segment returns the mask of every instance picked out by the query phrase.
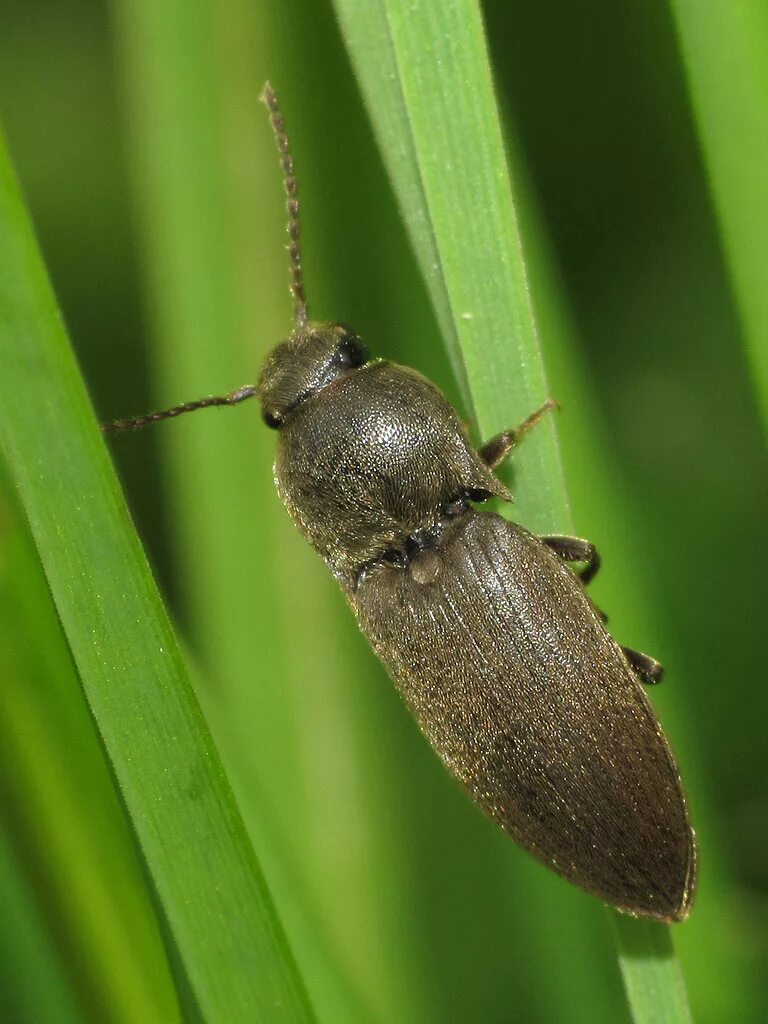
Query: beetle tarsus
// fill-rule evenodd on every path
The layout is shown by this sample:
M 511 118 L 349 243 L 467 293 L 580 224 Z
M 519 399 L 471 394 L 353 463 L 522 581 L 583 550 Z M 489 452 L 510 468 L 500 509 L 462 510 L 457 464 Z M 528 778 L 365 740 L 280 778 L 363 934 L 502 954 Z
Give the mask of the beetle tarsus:
M 546 413 L 560 407 L 555 399 L 548 399 L 541 407 L 529 416 L 516 428 L 504 431 L 489 440 L 479 451 L 481 459 L 492 469 L 498 468 L 522 439 L 540 420 Z
M 596 575 L 601 565 L 601 558 L 595 546 L 590 542 L 580 538 L 562 535 L 551 535 L 539 537 L 545 544 L 565 561 L 572 562 L 585 563 L 584 567 L 578 574 L 585 587 Z
M 660 683 L 664 676 L 664 668 L 660 663 L 651 657 L 643 653 L 629 647 L 623 646 L 622 649 L 630 665 L 643 682 L 648 685 L 654 685 Z

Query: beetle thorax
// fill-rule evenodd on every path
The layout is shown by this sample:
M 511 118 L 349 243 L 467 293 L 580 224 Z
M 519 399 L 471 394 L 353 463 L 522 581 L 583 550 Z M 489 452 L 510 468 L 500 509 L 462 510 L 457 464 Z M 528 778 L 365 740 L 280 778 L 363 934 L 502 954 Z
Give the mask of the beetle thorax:
M 367 353 L 359 338 L 342 324 L 311 323 L 296 329 L 288 339 L 277 346 L 267 358 L 261 372 L 258 387 L 265 421 L 269 427 L 279 428 L 290 419 L 295 411 L 302 403 L 316 395 L 336 380 L 362 366 L 367 361 Z
M 473 450 L 452 407 L 432 384 L 414 370 L 378 360 L 336 376 L 294 405 L 281 425 L 275 471 L 277 489 L 299 527 L 344 586 L 353 589 L 361 572 L 379 559 L 405 549 L 414 536 L 437 537 L 445 509 L 471 492 L 510 496 Z

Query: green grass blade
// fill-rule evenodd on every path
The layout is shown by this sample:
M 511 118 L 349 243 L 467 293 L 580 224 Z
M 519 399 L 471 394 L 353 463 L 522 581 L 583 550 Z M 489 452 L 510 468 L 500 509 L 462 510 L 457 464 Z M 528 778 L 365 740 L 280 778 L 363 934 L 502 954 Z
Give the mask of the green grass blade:
M 726 4 L 710 4 L 689 0 L 671 0 L 690 93 L 719 222 L 725 254 L 764 423 L 768 426 L 768 292 L 764 284 L 768 270 L 768 198 L 766 194 L 766 169 L 768 165 L 768 8 L 759 0 L 739 0 Z
M 175 990 L 137 850 L 67 647 L 34 546 L 16 502 L 6 498 L 7 479 L 0 463 L 0 668 L 0 810 L 4 826 L 33 882 L 36 896 L 72 989 L 86 1016 L 115 1024 L 140 1024 L 157 1018 L 172 1024 L 179 1016 Z
M 617 944 L 621 952 L 620 964 L 634 1019 L 639 1024 L 677 1024 L 691 1021 L 691 1017 L 685 984 L 679 962 L 675 954 L 669 927 L 654 922 L 634 920 L 614 913 L 612 917 Z
M 387 168 L 392 180 L 454 364 L 461 364 L 460 382 L 465 378 L 480 434 L 486 438 L 523 418 L 548 397 L 539 339 L 510 189 L 482 22 L 476 4 L 453 1 L 439 5 L 337 0 L 336 8 Z M 527 441 L 516 471 L 520 513 L 533 528 L 544 530 L 562 526 L 569 514 L 553 423 L 550 419 Z M 537 492 L 535 503 L 523 497 Z
M 547 396 L 547 387 L 527 273 L 507 169 L 479 8 L 467 0 L 453 0 L 442 5 L 416 4 L 390 0 L 370 4 L 354 0 L 336 0 L 337 12 L 378 139 L 415 247 L 441 321 L 451 320 L 447 340 L 458 339 L 473 407 L 483 437 L 522 419 Z M 656 1019 L 687 1021 L 687 1006 L 680 972 L 670 942 L 659 943 L 665 928 L 626 920 L 616 933 L 631 1008 L 637 1020 L 647 1020 L 650 1003 Z M 568 532 L 571 517 L 552 422 L 529 439 L 516 462 L 517 513 L 533 529 Z
M 209 1021 L 304 1021 L 311 1017 L 242 823 L 190 684 L 175 639 L 123 503 L 66 337 L 5 150 L 0 155 L 0 401 L 3 450 L 26 511 L 57 609 L 177 949 L 203 1018 Z
M 154 434 L 121 438 L 121 448 L 141 450 L 156 439 L 165 458 L 163 480 L 174 529 L 170 541 L 190 644 L 205 667 L 205 696 L 223 759 L 238 785 L 239 801 L 319 1018 L 340 1023 L 395 1019 L 408 1024 L 436 1017 L 424 1005 L 424 971 L 412 951 L 419 938 L 419 907 L 402 895 L 412 853 L 397 846 L 409 765 L 399 751 L 393 768 L 383 756 L 387 723 L 411 730 L 386 678 L 370 678 L 377 669 L 332 578 L 296 531 L 275 492 L 271 469 L 276 437 L 263 426 L 256 402 L 237 410 L 183 419 Z M 308 4 L 301 13 L 279 1 L 257 6 L 235 0 L 158 3 L 133 0 L 116 5 L 130 128 L 128 143 L 135 179 L 151 323 L 152 381 L 157 406 L 253 380 L 267 351 L 290 329 L 284 209 L 277 152 L 259 94 L 267 77 L 278 90 L 295 155 L 303 215 L 304 261 L 314 316 L 354 316 L 348 304 L 333 299 L 333 274 L 350 279 L 315 241 L 317 220 L 348 200 L 346 189 L 317 186 L 318 155 L 330 151 L 325 123 L 296 100 L 296 84 L 319 48 L 332 64 L 345 63 L 332 18 L 322 5 Z M 349 99 L 359 108 L 352 81 L 333 84 L 334 103 Z M 346 163 L 359 174 L 357 158 Z M 281 46 L 279 24 L 287 29 Z
M 44 1021 L 48 1024 L 77 1024 L 83 1020 L 83 1007 L 79 1005 L 65 968 L 53 942 L 34 892 L 4 832 L 0 832 L 0 894 L 6 926 L 0 930 L 0 1018 L 7 1024 L 23 1024 L 26 1020 Z

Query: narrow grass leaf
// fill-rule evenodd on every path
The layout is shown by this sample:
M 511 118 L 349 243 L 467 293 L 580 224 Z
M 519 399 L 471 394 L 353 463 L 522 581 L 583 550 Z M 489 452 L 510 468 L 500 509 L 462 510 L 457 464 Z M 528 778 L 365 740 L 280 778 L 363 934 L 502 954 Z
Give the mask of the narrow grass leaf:
M 483 438 L 510 426 L 510 416 L 521 420 L 549 396 L 507 170 L 482 22 L 476 4 L 458 0 L 438 5 L 337 0 L 336 8 L 377 137 L 442 328 L 447 346 L 461 383 L 466 380 L 469 400 Z M 535 529 L 561 529 L 569 514 L 553 423 L 550 419 L 529 438 L 516 466 L 516 481 L 521 498 L 518 510 Z
M 725 254 L 764 422 L 768 428 L 768 291 L 764 285 L 768 267 L 768 196 L 766 173 L 768 166 L 768 8 L 763 3 L 746 0 L 725 4 L 709 4 L 687 0 L 671 0 L 694 111 L 722 237 Z
M 289 939 L 319 1018 L 339 1022 L 408 1016 L 412 999 L 398 959 L 409 960 L 403 943 L 384 946 L 382 916 L 402 920 L 389 887 L 396 868 L 386 851 L 387 831 L 377 815 L 376 833 L 365 823 L 383 774 L 358 754 L 356 738 L 370 732 L 356 721 L 353 702 L 362 692 L 358 657 L 350 653 L 348 613 L 325 570 L 293 527 L 272 484 L 275 435 L 264 427 L 256 401 L 234 410 L 185 418 L 155 432 L 163 457 L 162 489 L 172 527 L 168 538 L 181 612 L 191 647 L 205 671 L 200 694 Z M 322 207 L 310 199 L 312 162 L 303 158 L 308 130 L 291 101 L 292 68 L 309 67 L 294 25 L 302 20 L 296 10 L 276 2 L 256 6 L 240 0 L 169 2 L 127 0 L 115 4 L 129 130 L 126 143 L 133 174 L 150 332 L 151 386 L 157 407 L 254 380 L 264 356 L 290 326 L 284 203 L 276 148 L 259 95 L 268 76 L 278 90 L 296 155 L 303 211 Z M 290 26 L 285 59 L 275 39 L 280 21 Z M 141 448 L 149 438 L 125 436 L 120 445 Z M 313 304 L 325 293 L 309 285 Z M 307 270 L 317 265 L 305 248 Z M 323 46 L 313 33 L 311 48 Z
M 359 0 L 336 0 L 337 12 L 387 166 L 442 325 L 449 322 L 446 339 L 450 352 L 458 344 L 473 407 L 483 438 L 520 420 L 547 397 L 546 377 L 494 94 L 479 6 L 469 0 L 454 0 L 438 5 L 391 0 L 365 4 Z M 626 920 L 616 934 L 631 1009 L 637 1020 L 647 1021 L 650 1002 L 658 1020 L 688 1020 L 684 988 L 668 935 L 665 944 L 658 939 L 667 929 Z M 517 511 L 534 530 L 564 532 L 570 528 L 570 515 L 553 423 L 548 423 L 529 438 L 517 458 L 515 478 L 520 497 Z
M 0 513 L 5 521 L 0 543 L 0 753 L 0 808 L 4 829 L 19 847 L 62 961 L 67 966 L 70 984 L 88 1015 L 118 1024 L 140 1024 L 149 1019 L 161 1019 L 171 1024 L 179 1018 L 174 989 L 137 852 L 76 675 L 32 542 L 20 521 L 20 511 L 4 502 L 5 475 L 0 471 Z
M 636 920 L 614 913 L 612 917 L 617 943 L 621 952 L 620 964 L 634 1019 L 637 1024 L 678 1024 L 691 1021 L 690 1012 L 684 979 L 675 954 L 669 927 L 655 922 Z
M 177 644 L 123 502 L 64 330 L 4 148 L 0 159 L 0 436 L 7 461 L 24 506 L 59 614 L 167 922 L 202 1015 L 206 1021 L 306 1021 L 311 1016 L 248 839 L 191 686 Z
M 83 1020 L 83 1006 L 79 1005 L 64 964 L 53 941 L 40 904 L 19 859 L 11 848 L 7 835 L 2 831 L 0 835 L 0 893 L 5 921 L 13 924 L 0 929 L 0 1019 L 9 1023 L 34 1020 L 55 1024 L 77 1024 Z

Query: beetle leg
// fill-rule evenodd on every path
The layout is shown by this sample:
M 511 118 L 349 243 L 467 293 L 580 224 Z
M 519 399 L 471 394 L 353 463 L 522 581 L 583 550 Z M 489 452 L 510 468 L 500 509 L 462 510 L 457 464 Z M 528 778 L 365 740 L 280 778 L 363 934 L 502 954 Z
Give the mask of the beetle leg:
M 585 563 L 585 567 L 578 574 L 584 585 L 588 584 L 598 572 L 601 564 L 601 559 L 594 545 L 590 542 L 576 537 L 557 535 L 539 537 L 541 541 L 566 561 Z
M 549 399 L 541 407 L 528 417 L 516 428 L 504 431 L 494 437 L 481 447 L 479 453 L 482 460 L 492 469 L 496 469 L 506 458 L 527 432 L 538 423 L 545 413 L 557 407 L 557 402 L 553 399 Z
M 622 649 L 630 665 L 643 682 L 649 685 L 656 684 L 662 681 L 664 674 L 664 668 L 660 663 L 651 657 L 643 653 L 623 645 Z

